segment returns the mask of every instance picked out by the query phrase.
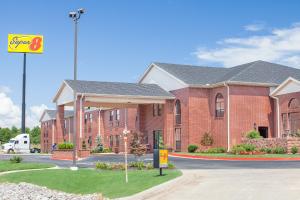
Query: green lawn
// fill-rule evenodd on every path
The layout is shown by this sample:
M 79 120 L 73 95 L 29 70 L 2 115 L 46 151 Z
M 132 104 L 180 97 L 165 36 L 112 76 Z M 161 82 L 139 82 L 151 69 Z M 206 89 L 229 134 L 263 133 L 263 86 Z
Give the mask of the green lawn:
M 56 166 L 51 164 L 35 163 L 29 163 L 25 162 L 17 163 L 12 163 L 9 161 L 0 161 L 0 172 L 8 171 L 19 170 L 32 169 L 47 168 L 54 167 Z
M 220 157 L 233 158 L 277 158 L 300 158 L 300 154 L 273 154 L 255 155 L 238 155 L 226 153 L 192 153 L 178 152 L 178 154 L 192 155 L 201 156 L 216 157 L 216 158 Z
M 158 176 L 159 172 L 158 170 L 128 170 L 129 183 L 125 183 L 125 171 L 118 171 L 102 170 L 104 171 L 89 169 L 81 169 L 77 171 L 72 171 L 68 169 L 46 169 L 48 170 L 13 173 L 0 176 L 0 182 L 26 182 L 42 186 L 45 186 L 52 189 L 63 191 L 69 193 L 85 194 L 96 193 L 102 193 L 105 197 L 114 198 L 128 196 L 142 191 L 172 179 L 181 175 L 181 172 L 177 170 L 163 170 L 165 176 Z

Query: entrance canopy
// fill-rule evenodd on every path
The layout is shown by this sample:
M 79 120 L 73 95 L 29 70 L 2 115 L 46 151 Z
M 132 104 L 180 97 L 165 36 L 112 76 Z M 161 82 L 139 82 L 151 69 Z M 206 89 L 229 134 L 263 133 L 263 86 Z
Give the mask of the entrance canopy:
M 57 105 L 73 106 L 74 100 L 74 95 L 84 97 L 84 106 L 89 107 L 117 108 L 136 106 L 139 104 L 164 104 L 168 100 L 176 99 L 172 94 L 155 84 L 124 83 L 118 82 L 107 82 L 72 80 L 65 80 L 59 89 L 53 100 Z

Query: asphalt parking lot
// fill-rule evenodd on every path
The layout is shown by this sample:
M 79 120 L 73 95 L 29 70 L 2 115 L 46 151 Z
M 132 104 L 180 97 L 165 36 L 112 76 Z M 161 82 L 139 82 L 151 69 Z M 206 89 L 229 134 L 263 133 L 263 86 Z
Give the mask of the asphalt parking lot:
M 169 157 L 170 162 L 174 163 L 178 169 L 300 169 L 300 161 L 232 161 L 210 160 L 189 159 L 183 158 L 173 157 Z M 79 167 L 93 167 L 96 162 L 124 162 L 124 155 L 120 154 L 102 154 L 100 155 L 93 155 L 88 158 L 78 161 L 77 162 Z M 19 154 L 24 160 L 26 162 L 33 162 L 52 163 L 57 165 L 61 167 L 68 167 L 72 166 L 72 161 L 51 160 L 50 155 L 42 154 Z M 153 154 L 148 154 L 138 159 L 147 162 L 152 162 Z M 8 154 L 0 154 L 0 160 L 7 160 L 14 155 Z M 128 155 L 128 162 L 139 160 L 132 155 Z

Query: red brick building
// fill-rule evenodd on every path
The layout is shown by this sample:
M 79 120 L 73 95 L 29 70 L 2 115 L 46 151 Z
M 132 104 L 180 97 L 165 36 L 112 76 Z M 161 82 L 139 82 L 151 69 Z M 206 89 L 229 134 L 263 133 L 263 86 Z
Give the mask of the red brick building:
M 143 136 L 143 142 L 148 145 L 150 149 L 157 148 L 159 137 L 163 142 L 165 146 L 176 151 L 186 151 L 189 144 L 199 144 L 204 133 L 210 133 L 214 139 L 214 146 L 220 146 L 228 148 L 240 142 L 243 135 L 250 130 L 257 129 L 263 137 L 282 137 L 288 134 L 295 134 L 300 128 L 300 78 L 300 70 L 282 65 L 260 61 L 253 62 L 229 68 L 206 67 L 160 63 L 152 63 L 142 76 L 138 83 L 116 83 L 89 81 L 74 81 L 68 80 L 64 81 L 54 99 L 57 106 L 57 112 L 52 110 L 52 117 L 46 117 L 49 111 L 45 111 L 41 119 L 42 127 L 42 134 L 41 138 L 43 151 L 48 151 L 52 144 L 67 141 L 72 137 L 74 117 L 65 114 L 64 107 L 74 105 L 74 93 L 76 97 L 76 133 L 79 149 L 82 142 L 86 141 L 91 149 L 96 145 L 96 137 L 100 137 L 104 146 L 123 151 L 124 147 L 123 131 L 126 125 L 131 132 L 137 132 Z

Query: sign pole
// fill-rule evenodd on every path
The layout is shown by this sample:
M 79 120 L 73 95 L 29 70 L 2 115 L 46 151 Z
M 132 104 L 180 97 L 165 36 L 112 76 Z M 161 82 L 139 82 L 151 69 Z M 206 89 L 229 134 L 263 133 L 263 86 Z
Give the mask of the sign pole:
M 25 119 L 26 111 L 26 53 L 24 53 L 23 62 L 23 78 L 22 95 L 22 118 L 21 125 L 22 133 L 26 133 Z

